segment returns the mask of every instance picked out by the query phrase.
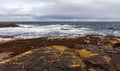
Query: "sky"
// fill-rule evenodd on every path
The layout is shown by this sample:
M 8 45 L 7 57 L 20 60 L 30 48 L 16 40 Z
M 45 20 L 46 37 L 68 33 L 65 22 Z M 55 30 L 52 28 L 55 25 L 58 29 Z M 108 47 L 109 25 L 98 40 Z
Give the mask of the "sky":
M 120 0 L 0 0 L 0 21 L 67 21 L 65 20 L 70 21 L 120 21 Z

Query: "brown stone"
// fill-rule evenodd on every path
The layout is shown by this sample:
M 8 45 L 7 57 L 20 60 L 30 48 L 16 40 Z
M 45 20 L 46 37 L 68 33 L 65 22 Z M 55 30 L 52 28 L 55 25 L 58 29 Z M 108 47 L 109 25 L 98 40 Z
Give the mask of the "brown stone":
M 13 23 L 0 23 L 0 28 L 11 27 L 21 27 Z

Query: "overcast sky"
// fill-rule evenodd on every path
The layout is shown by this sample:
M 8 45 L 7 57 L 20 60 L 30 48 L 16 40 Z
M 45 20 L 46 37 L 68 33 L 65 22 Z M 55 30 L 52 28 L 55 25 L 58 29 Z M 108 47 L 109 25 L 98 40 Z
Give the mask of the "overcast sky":
M 120 19 L 120 0 L 0 0 L 0 21 L 32 21 L 49 20 L 70 20 L 86 21 L 86 20 L 89 21 L 95 20 L 96 21 L 119 21 Z

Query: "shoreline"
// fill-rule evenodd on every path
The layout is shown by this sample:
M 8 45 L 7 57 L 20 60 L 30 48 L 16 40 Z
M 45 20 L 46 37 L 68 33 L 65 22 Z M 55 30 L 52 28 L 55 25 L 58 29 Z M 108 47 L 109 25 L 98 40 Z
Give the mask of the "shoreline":
M 89 34 L 89 35 L 74 37 L 42 37 L 38 38 L 22 39 L 3 40 L 0 40 L 0 71 L 17 71 L 15 70 L 22 71 L 119 71 L 120 69 L 120 36 L 108 35 L 93 34 Z M 3 28 L 6 27 L 19 27 L 17 26 L 9 25 L 5 24 Z M 1 36 L 5 38 L 6 38 L 11 36 Z
M 34 38 L 26 39 L 14 39 L 4 40 L 0 40 L 0 53 L 13 52 L 13 56 L 11 57 L 13 57 L 20 54 L 30 50 L 35 49 L 41 47 L 45 47 L 55 45 L 66 46 L 70 48 L 78 49 L 80 49 L 76 47 L 78 43 L 78 47 L 80 45 L 86 46 L 93 45 L 97 47 L 98 46 L 107 47 L 109 50 L 109 48 L 113 48 L 120 47 L 120 41 L 120 37 L 116 36 L 118 37 L 112 35 L 108 35 L 106 36 L 95 34 L 90 34 L 92 35 L 88 35 L 80 37 L 61 37 L 63 38 L 59 37 L 49 37 L 51 38 L 47 37 Z M 40 42 L 41 43 L 36 43 L 36 42 Z M 119 45 L 117 45 L 118 43 Z M 25 48 L 27 49 L 24 49 Z M 22 51 L 19 51 L 20 50 Z
M 23 56 L 27 56 L 30 57 L 31 60 L 33 58 L 30 56 L 40 57 L 42 57 L 34 54 L 36 52 L 38 54 L 40 53 L 41 56 L 43 53 L 45 57 L 52 53 L 50 52 L 51 50 L 56 53 L 58 53 L 65 52 L 61 54 L 68 53 L 76 53 L 76 52 L 78 53 L 74 55 L 76 56 L 80 51 L 81 55 L 79 59 L 78 57 L 78 59 L 82 60 L 83 65 L 87 66 L 87 69 L 90 69 L 91 67 L 96 70 L 104 70 L 113 71 L 115 67 L 116 71 L 120 66 L 120 60 L 119 62 L 120 56 L 120 42 L 119 37 L 110 36 L 101 36 L 91 35 L 87 35 L 83 37 L 69 38 L 41 38 L 27 39 L 23 39 L 8 41 L 4 41 L 0 43 L 0 52 L 3 53 L 12 53 L 8 56 L 3 58 L 3 61 L 0 62 L 0 69 L 2 69 L 4 70 L 10 67 L 12 68 L 11 71 L 15 69 L 15 65 L 9 66 L 5 65 L 8 63 L 11 63 L 17 60 L 14 59 L 18 58 L 18 61 L 22 59 L 23 58 L 25 58 L 25 60 L 28 60 L 28 63 L 25 64 L 29 64 L 27 65 L 31 66 L 29 60 L 25 57 Z M 99 67 L 93 66 L 95 65 L 99 65 L 103 67 L 104 68 Z M 10 60 L 10 61 L 3 63 L 3 62 L 7 60 L 5 59 Z M 75 65 L 75 71 L 79 71 L 78 70 Z M 49 59 L 51 60 L 55 58 L 54 57 L 53 55 L 50 56 L 54 58 Z M 27 66 L 25 66 L 25 68 L 22 69 L 25 70 L 27 69 Z M 63 60 L 66 59 L 66 55 L 63 59 Z M 64 51 L 65 50 L 63 49 L 67 49 L 67 51 Z M 88 63 L 92 64 L 90 65 L 90 67 Z M 118 65 L 114 67 L 113 65 Z M 91 56 L 94 55 L 95 53 L 95 56 Z M 70 59 L 73 61 L 75 60 Z M 30 54 L 30 55 L 27 54 L 31 53 Z M 44 53 L 49 53 L 47 54 Z M 23 62 L 25 61 L 20 61 Z M 42 62 L 45 63 L 47 62 Z M 98 63 L 101 62 L 103 63 Z M 90 54 L 90 58 L 89 56 Z M 50 58 L 49 56 L 48 58 Z M 35 59 L 37 59 L 36 57 Z M 87 65 L 86 63 L 87 61 Z M 109 65 L 109 69 L 108 67 Z M 48 68 L 47 70 L 49 70 Z M 117 38 L 119 39 L 116 39 Z M 56 49 L 58 50 L 55 50 Z M 59 49 L 59 52 L 58 51 Z M 71 55 L 70 56 L 71 58 Z M 47 68 L 47 65 L 46 66 Z M 4 68 L 1 68 L 2 67 Z M 73 68 L 74 70 L 74 67 Z

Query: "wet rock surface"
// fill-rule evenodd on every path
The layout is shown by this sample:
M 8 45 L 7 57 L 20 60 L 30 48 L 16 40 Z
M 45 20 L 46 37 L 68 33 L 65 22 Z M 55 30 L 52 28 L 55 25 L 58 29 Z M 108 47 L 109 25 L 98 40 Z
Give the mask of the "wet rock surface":
M 41 38 L 31 39 L 17 40 L 13 40 L 8 42 L 0 43 L 0 52 L 3 53 L 12 52 L 9 56 L 4 58 L 0 63 L 0 71 L 40 71 L 119 71 L 120 69 L 120 44 L 119 37 L 111 36 L 93 35 L 87 35 L 87 36 L 75 38 Z

